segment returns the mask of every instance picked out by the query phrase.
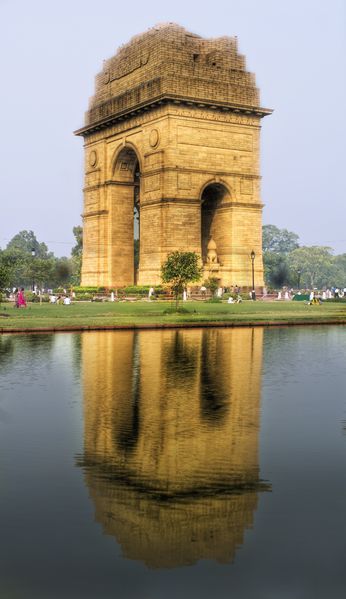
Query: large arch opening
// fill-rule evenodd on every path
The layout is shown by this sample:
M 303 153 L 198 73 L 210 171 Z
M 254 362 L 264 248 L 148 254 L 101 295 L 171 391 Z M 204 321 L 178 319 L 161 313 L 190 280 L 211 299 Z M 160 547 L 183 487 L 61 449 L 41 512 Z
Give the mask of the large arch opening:
M 224 185 L 217 183 L 212 183 L 205 187 L 202 193 L 201 200 L 201 252 L 204 265 L 207 263 L 207 248 L 209 240 L 212 238 L 216 245 L 217 254 L 219 258 L 224 254 L 229 243 L 229 238 L 230 232 L 225 225 L 223 214 L 226 202 L 230 200 L 230 193 Z
M 115 162 L 113 172 L 113 179 L 115 184 L 118 184 L 115 196 L 115 201 L 117 205 L 115 212 L 116 217 L 122 226 L 118 231 L 119 235 L 119 241 L 116 245 L 122 254 L 118 257 L 122 262 L 122 278 L 132 284 L 136 284 L 138 275 L 140 256 L 140 209 L 141 187 L 141 175 L 140 162 L 136 152 L 132 147 L 125 146 L 118 155 Z M 118 228 L 114 222 L 116 228 Z
M 135 166 L 134 183 L 134 280 L 135 284 L 137 283 L 139 266 L 140 248 L 140 168 L 138 159 Z

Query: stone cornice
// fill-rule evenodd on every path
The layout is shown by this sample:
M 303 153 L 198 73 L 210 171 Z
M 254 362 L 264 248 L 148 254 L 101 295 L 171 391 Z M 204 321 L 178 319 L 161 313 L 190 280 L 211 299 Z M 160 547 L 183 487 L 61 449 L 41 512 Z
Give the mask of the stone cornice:
M 108 214 L 109 212 L 108 210 L 104 209 L 102 210 L 98 210 L 85 213 L 84 213 L 81 215 L 83 219 L 96 216 L 104 216 Z
M 161 166 L 163 167 L 153 168 L 152 170 L 141 173 L 141 178 L 145 178 L 157 174 L 164 172 L 170 172 L 203 175 L 203 177 L 209 176 L 211 179 L 217 177 L 223 178 L 226 177 L 238 177 L 242 179 L 253 180 L 260 180 L 263 178 L 259 175 L 250 173 L 245 173 L 238 171 L 221 171 L 217 170 L 213 171 L 208 171 L 204 169 L 198 169 L 182 167 L 177 168 L 169 166 Z
M 164 198 L 152 200 L 143 200 L 141 203 L 141 209 L 151 206 L 156 205 L 182 204 L 187 205 L 201 205 L 201 200 L 197 198 Z M 249 208 L 249 209 L 262 210 L 264 206 L 264 204 L 256 202 L 243 202 L 231 201 L 222 205 L 219 209 L 234 207 Z
M 87 125 L 75 131 L 75 135 L 85 136 L 108 127 L 118 122 L 135 116 L 145 111 L 151 110 L 164 104 L 171 104 L 180 105 L 188 107 L 194 107 L 210 109 L 217 111 L 239 114 L 255 116 L 259 118 L 269 115 L 274 111 L 270 109 L 254 106 L 238 105 L 233 103 L 210 101 L 203 99 L 188 99 L 172 94 L 162 94 L 162 95 L 134 107 L 123 110 Z
M 264 206 L 264 204 L 255 202 L 240 202 L 232 201 L 226 203 L 219 207 L 220 210 L 224 209 L 231 207 L 239 207 L 253 209 L 258 210 L 262 210 Z
M 127 181 L 111 180 L 107 180 L 103 183 L 105 184 L 100 184 L 101 187 L 102 185 L 109 186 L 116 186 L 135 187 L 139 187 L 139 184 L 132 181 Z
M 178 172 L 181 173 L 201 174 L 203 177 L 208 176 L 212 179 L 216 176 L 224 178 L 225 177 L 237 177 L 244 180 L 256 180 L 260 181 L 262 177 L 259 175 L 228 171 L 229 172 L 211 171 L 207 171 L 195 169 L 181 168 Z M 106 186 L 114 186 L 137 187 L 139 183 L 111 180 L 106 180 L 106 181 L 83 187 L 83 191 L 90 191 L 99 189 Z M 160 167 L 160 168 L 151 170 L 145 173 L 141 173 L 141 178 L 144 179 L 163 172 L 177 172 L 176 168 L 172 167 Z

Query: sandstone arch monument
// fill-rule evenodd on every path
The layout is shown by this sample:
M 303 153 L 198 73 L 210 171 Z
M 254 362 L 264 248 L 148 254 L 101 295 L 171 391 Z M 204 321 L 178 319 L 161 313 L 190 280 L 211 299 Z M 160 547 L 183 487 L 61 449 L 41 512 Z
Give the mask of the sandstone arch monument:
M 246 71 L 244 57 L 237 52 L 237 38 L 204 39 L 175 24 L 170 23 L 156 26 L 132 39 L 107 61 L 96 78 L 96 88 L 85 117 L 85 125 L 75 133 L 85 138 L 85 176 L 83 222 L 84 240 L 82 272 L 82 285 L 117 287 L 134 284 L 159 284 L 161 265 L 172 250 L 196 251 L 203 261 L 205 276 L 217 277 L 223 286 L 236 285 L 250 288 L 252 279 L 251 251 L 255 252 L 255 287 L 263 286 L 263 271 L 261 242 L 262 208 L 260 193 L 259 144 L 261 118 L 271 113 L 269 109 L 261 108 L 253 74 Z M 139 236 L 139 265 L 134 267 L 134 238 Z

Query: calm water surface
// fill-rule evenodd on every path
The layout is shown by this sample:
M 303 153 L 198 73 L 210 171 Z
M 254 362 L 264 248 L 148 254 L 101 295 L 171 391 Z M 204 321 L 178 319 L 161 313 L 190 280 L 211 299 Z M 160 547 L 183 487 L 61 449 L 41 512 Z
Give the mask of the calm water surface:
M 346 597 L 346 459 L 346 330 L 342 326 L 275 329 L 231 329 L 104 332 L 75 334 L 0 336 L 0 599 L 201 599 L 339 599 Z

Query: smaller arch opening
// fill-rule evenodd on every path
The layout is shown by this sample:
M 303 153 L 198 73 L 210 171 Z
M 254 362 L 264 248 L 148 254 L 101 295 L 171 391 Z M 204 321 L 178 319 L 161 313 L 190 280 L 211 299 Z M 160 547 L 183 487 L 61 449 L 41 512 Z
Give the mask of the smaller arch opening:
M 113 177 L 118 180 L 124 181 L 133 182 L 135 174 L 135 170 L 139 162 L 137 155 L 135 151 L 132 147 L 126 146 L 121 149 L 114 162 L 113 173 Z
M 123 262 L 125 254 L 127 255 L 128 273 L 133 272 L 133 283 L 136 283 L 138 276 L 140 249 L 140 202 L 141 172 L 139 159 L 134 148 L 126 146 L 121 149 L 114 162 L 113 178 L 121 184 L 117 192 L 123 211 L 122 219 L 128 222 L 128 227 L 126 235 L 122 232 L 123 245 L 122 252 Z
M 212 183 L 206 187 L 203 191 L 201 199 L 201 247 L 203 263 L 207 263 L 207 249 L 208 243 L 211 238 L 215 241 L 218 252 L 222 249 L 224 234 L 222 224 L 222 219 L 220 209 L 226 200 L 230 198 L 230 195 L 225 186 L 219 183 Z
M 137 280 L 137 275 L 139 267 L 139 255 L 140 233 L 140 168 L 138 159 L 135 166 L 134 179 L 134 263 L 135 283 Z

